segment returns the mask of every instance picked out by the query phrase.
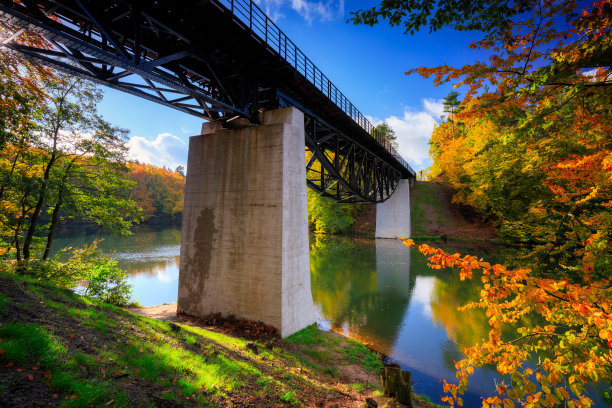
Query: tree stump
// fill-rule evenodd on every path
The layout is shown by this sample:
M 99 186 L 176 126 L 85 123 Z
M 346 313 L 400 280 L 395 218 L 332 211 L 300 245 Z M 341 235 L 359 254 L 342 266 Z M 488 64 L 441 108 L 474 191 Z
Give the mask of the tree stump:
M 388 397 L 393 397 L 398 402 L 405 405 L 410 408 L 412 408 L 411 389 L 411 373 L 407 371 L 402 371 L 400 365 L 393 363 L 385 364 L 383 372 L 381 375 L 383 388 L 383 396 Z

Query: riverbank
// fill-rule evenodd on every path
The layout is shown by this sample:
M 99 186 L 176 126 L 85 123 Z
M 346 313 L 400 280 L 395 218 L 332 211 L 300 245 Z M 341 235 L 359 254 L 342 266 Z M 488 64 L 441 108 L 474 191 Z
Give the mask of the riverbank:
M 364 407 L 368 398 L 374 398 L 381 406 L 390 406 L 380 397 L 378 371 L 381 363 L 378 356 L 357 342 L 332 332 L 323 332 L 310 327 L 284 340 L 255 329 L 256 339 L 248 338 L 253 332 L 237 332 L 229 325 L 214 327 L 187 320 L 161 321 L 127 310 L 79 296 L 65 289 L 40 284 L 6 275 L 0 275 L 0 396 L 5 407 L 37 406 L 42 407 L 134 406 L 309 407 Z M 427 403 L 416 402 L 418 407 L 430 407 Z

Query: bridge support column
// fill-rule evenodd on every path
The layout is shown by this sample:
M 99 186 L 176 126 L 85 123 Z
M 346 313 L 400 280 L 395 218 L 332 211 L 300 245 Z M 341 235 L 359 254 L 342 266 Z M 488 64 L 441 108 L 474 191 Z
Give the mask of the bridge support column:
M 213 123 L 203 125 L 203 135 L 190 137 L 183 218 L 178 301 L 178 311 L 189 315 L 202 316 L 219 313 L 262 322 L 276 327 L 281 335 L 285 337 L 315 322 L 314 308 L 311 292 L 309 259 L 303 113 L 295 108 L 287 108 L 264 113 L 262 125 L 233 130 L 220 129 Z
M 376 205 L 376 228 L 375 237 L 380 238 L 408 238 L 411 236 L 410 191 L 410 179 L 401 179 L 393 194 L 384 202 Z

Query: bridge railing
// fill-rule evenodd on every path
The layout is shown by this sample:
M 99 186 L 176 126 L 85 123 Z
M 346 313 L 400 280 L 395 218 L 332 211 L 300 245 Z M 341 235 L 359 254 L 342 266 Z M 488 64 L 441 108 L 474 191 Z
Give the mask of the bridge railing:
M 276 53 L 301 74 L 344 112 L 349 116 L 376 140 L 410 172 L 414 175 L 414 171 L 395 149 L 388 139 L 384 137 L 382 133 L 377 131 L 374 126 L 348 99 L 280 29 L 252 0 L 215 0 L 232 12 L 235 17 L 251 31 L 259 37 L 272 51 Z

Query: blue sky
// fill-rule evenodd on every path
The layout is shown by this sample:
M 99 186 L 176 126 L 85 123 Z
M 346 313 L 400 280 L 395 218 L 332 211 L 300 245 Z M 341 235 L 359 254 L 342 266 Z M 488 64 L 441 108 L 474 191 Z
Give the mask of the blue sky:
M 460 33 L 448 30 L 430 34 L 426 30 L 413 36 L 404 35 L 402 27 L 391 28 L 384 23 L 374 27 L 358 26 L 346 22 L 352 11 L 373 6 L 376 2 L 332 0 L 258 0 L 259 4 L 278 25 L 293 41 L 372 122 L 386 121 L 396 130 L 401 154 L 417 170 L 431 165 L 427 154 L 429 137 L 434 124 L 441 114 L 441 99 L 452 90 L 451 85 L 434 88 L 431 79 L 423 79 L 416 75 L 406 76 L 405 72 L 413 67 L 447 64 L 457 66 L 474 61 L 478 56 L 477 52 L 468 49 L 469 42 L 477 37 L 475 33 Z M 202 119 L 126 94 L 106 88 L 104 100 L 99 108 L 102 115 L 111 122 L 131 130 L 130 146 L 132 157 L 142 161 L 173 168 L 186 164 L 188 137 L 200 133 Z

